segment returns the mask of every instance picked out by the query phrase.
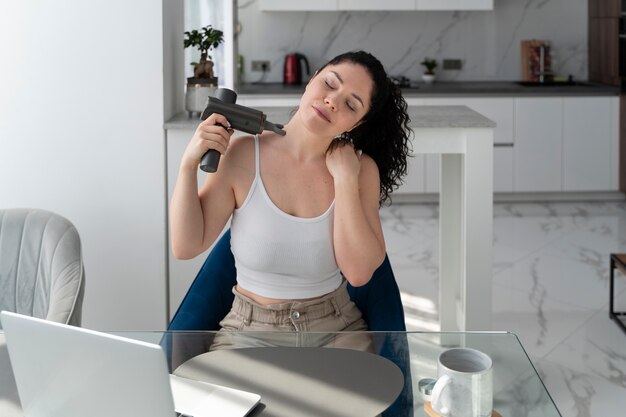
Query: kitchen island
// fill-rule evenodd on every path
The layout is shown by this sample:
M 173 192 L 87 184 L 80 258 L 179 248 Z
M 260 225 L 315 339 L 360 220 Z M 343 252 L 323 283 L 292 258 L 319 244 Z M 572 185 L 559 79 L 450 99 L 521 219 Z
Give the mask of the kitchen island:
M 496 126 L 494 122 L 465 106 L 417 106 L 411 113 L 414 136 L 412 144 L 414 154 L 430 154 L 440 157 L 441 192 L 439 197 L 440 211 L 440 252 L 439 271 L 440 325 L 442 331 L 461 330 L 491 330 L 491 288 L 493 185 L 493 130 Z M 199 121 L 197 117 L 190 118 L 183 112 L 165 123 L 168 170 L 168 202 L 170 201 L 180 158 Z M 181 301 L 192 279 L 206 257 L 202 255 L 183 263 L 173 258 L 170 251 L 170 271 L 169 280 L 172 312 Z

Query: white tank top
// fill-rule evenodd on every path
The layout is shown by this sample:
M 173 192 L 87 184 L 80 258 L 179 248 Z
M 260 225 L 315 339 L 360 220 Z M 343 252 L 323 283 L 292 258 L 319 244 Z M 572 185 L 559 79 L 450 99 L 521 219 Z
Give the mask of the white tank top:
M 297 299 L 317 297 L 333 291 L 340 286 L 342 279 L 334 254 L 333 239 L 333 225 L 334 201 L 322 215 L 314 218 L 304 218 L 293 216 L 284 212 L 273 203 L 266 191 L 260 173 L 259 138 L 255 135 L 255 177 L 247 196 L 241 207 L 235 210 L 231 222 L 231 248 L 234 255 L 237 272 L 237 282 L 242 288 L 264 297 L 283 299 Z

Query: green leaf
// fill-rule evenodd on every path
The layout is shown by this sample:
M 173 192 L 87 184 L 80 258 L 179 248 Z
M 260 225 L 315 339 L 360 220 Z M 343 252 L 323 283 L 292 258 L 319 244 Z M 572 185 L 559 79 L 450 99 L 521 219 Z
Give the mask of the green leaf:
M 191 46 L 195 46 L 202 54 L 206 54 L 212 49 L 217 48 L 220 44 L 224 42 L 223 31 L 213 28 L 210 24 L 198 30 L 196 29 L 184 32 L 185 36 L 184 43 L 185 48 Z

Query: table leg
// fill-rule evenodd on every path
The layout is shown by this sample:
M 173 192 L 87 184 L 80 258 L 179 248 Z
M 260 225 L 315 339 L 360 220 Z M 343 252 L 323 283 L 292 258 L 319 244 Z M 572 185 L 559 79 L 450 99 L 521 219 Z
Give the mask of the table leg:
M 464 270 L 464 248 L 462 244 L 464 232 L 463 222 L 465 209 L 464 209 L 463 154 L 442 154 L 441 162 L 439 208 L 439 237 L 439 314 L 441 331 L 452 331 L 463 330 L 463 326 L 457 321 L 457 303 L 460 297 L 460 285 Z
M 489 130 L 467 130 L 467 146 L 464 163 L 465 197 L 465 233 L 464 237 L 465 273 L 461 286 L 461 297 L 465 320 L 462 330 L 491 330 L 492 300 L 492 256 L 493 234 L 493 132 Z
M 492 282 L 493 171 L 493 132 L 484 130 L 468 130 L 466 134 L 466 148 L 464 154 L 443 154 L 441 158 L 440 219 L 440 241 L 439 248 L 440 286 L 439 291 L 440 325 L 441 331 L 470 330 L 491 330 Z

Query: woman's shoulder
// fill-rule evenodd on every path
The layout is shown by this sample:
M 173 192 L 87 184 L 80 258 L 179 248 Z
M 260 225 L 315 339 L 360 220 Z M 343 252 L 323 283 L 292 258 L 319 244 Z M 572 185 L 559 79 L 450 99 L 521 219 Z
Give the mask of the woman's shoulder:
M 230 143 L 228 148 L 228 152 L 232 151 L 237 152 L 245 152 L 250 150 L 254 151 L 254 136 L 250 135 L 243 135 L 239 136 L 230 138 Z
M 255 148 L 254 141 L 254 136 L 246 135 L 243 136 L 231 137 L 226 153 L 222 156 L 224 167 L 224 172 L 228 172 L 232 175 L 241 172 L 250 173 L 254 173 Z
M 241 136 L 232 137 L 229 144 L 226 152 L 226 156 L 231 160 L 235 160 L 248 159 L 252 156 L 254 156 L 255 146 L 254 136 L 246 135 Z
M 378 166 L 372 157 L 364 153 L 363 153 L 360 160 L 361 164 L 361 169 L 366 171 L 370 173 L 378 175 L 379 170 Z
M 374 183 L 378 184 L 380 179 L 379 174 L 379 170 L 377 165 L 373 158 L 367 154 L 363 153 L 360 158 L 361 165 L 360 172 L 360 181 L 369 184 Z

